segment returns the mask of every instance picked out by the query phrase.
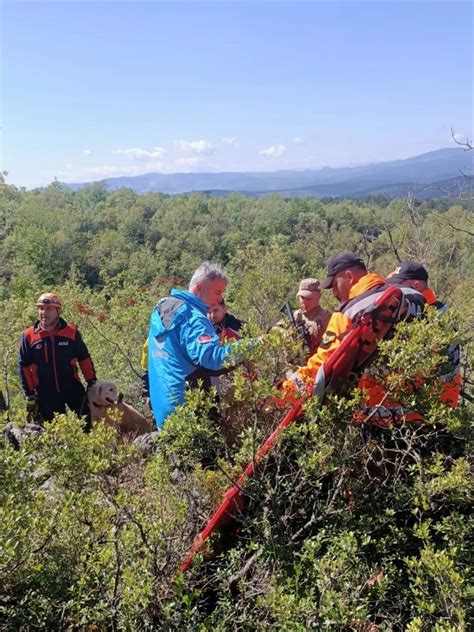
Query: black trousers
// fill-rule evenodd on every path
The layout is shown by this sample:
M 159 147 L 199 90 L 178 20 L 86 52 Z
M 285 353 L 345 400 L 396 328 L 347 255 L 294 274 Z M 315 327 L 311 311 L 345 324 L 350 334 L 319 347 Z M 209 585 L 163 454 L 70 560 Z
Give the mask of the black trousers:
M 39 411 L 43 421 L 49 421 L 53 419 L 55 413 L 66 413 L 66 406 L 78 415 L 86 417 L 86 432 L 91 428 L 90 413 L 85 390 L 80 382 L 74 380 L 71 384 L 64 388 L 59 392 L 55 388 L 37 388 L 38 395 Z

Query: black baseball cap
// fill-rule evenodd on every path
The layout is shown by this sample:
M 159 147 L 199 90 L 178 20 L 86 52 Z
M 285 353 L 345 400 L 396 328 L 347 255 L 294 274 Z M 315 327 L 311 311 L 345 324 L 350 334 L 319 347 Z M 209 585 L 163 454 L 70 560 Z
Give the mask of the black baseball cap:
M 410 280 L 428 281 L 428 273 L 425 267 L 421 263 L 414 261 L 402 261 L 389 278 L 390 283 L 395 283 Z
M 366 269 L 365 265 L 361 258 L 355 252 L 341 252 L 330 257 L 327 261 L 327 276 L 321 284 L 321 289 L 326 289 L 331 288 L 334 277 L 337 273 L 353 267 L 361 267 Z

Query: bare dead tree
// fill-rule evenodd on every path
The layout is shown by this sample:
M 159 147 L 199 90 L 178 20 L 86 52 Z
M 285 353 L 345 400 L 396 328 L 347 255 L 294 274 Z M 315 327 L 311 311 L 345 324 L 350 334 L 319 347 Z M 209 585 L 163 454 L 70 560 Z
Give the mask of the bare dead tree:
M 474 175 L 463 174 L 462 173 L 463 179 L 458 179 L 452 184 L 450 188 L 437 187 L 439 191 L 443 194 L 442 197 L 464 201 L 470 201 L 474 200 Z
M 439 217 L 435 217 L 434 219 L 439 226 L 444 227 L 448 227 L 455 231 L 464 233 L 474 238 L 474 231 L 467 230 L 466 228 L 462 228 L 453 224 L 448 220 L 443 217 L 442 221 Z M 468 222 L 474 226 L 474 221 L 469 218 L 466 218 L 465 221 Z
M 9 352 L 8 350 L 4 352 L 3 361 L 3 379 L 5 387 L 5 397 L 0 390 L 0 412 L 4 409 L 7 413 L 7 420 L 10 421 L 10 417 L 9 413 L 11 400 L 9 388 L 8 360 L 9 356 Z M 5 400 L 2 402 L 1 400 Z
M 454 142 L 458 145 L 464 148 L 464 151 L 469 151 L 474 149 L 473 141 L 467 137 L 463 140 L 459 140 L 459 138 L 457 138 L 453 128 L 451 128 L 451 135 Z
M 425 260 L 424 253 L 425 253 L 426 241 L 424 238 L 422 227 L 422 220 L 417 205 L 415 191 L 412 189 L 408 191 L 406 202 L 407 213 L 413 228 L 414 239 L 418 256 L 421 260 Z
M 385 230 L 388 236 L 392 252 L 393 252 L 396 258 L 397 262 L 401 262 L 402 258 L 399 253 L 398 249 L 395 243 L 393 238 L 392 231 L 393 225 L 389 225 L 389 223 L 385 221 L 384 226 Z

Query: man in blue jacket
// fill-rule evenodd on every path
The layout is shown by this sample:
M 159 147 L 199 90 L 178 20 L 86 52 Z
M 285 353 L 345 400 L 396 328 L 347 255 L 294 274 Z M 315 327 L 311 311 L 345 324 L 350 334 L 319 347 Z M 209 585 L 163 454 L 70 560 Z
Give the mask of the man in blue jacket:
M 216 264 L 205 262 L 194 273 L 190 282 L 188 291 L 173 289 L 169 296 L 160 300 L 152 312 L 148 342 L 148 365 L 151 405 L 158 428 L 162 427 L 166 419 L 178 405 L 184 402 L 186 389 L 196 385 L 201 379 L 205 388 L 210 386 L 210 375 L 218 375 L 231 355 L 230 344 L 222 344 L 207 315 L 209 308 L 220 302 L 228 284 L 228 278 L 225 272 Z

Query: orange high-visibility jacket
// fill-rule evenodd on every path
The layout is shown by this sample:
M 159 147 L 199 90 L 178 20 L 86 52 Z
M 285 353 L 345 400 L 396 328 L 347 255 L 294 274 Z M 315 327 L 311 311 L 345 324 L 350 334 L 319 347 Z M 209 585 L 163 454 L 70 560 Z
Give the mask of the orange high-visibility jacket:
M 443 388 L 440 397 L 440 401 L 454 408 L 459 402 L 461 390 L 460 357 L 460 344 L 456 342 L 450 345 L 446 350 L 447 361 L 443 368 L 439 377 L 443 382 Z M 432 288 L 428 288 L 421 293 L 425 298 L 427 305 L 437 308 L 439 314 L 443 314 L 447 312 L 448 308 L 443 302 L 439 300 Z
M 367 273 L 350 289 L 349 300 L 333 313 L 321 343 L 315 354 L 310 357 L 306 365 L 298 369 L 297 374 L 308 390 L 311 390 L 317 372 L 323 363 L 331 356 L 341 343 L 342 339 L 359 315 L 370 308 L 387 287 L 383 278 L 374 273 Z M 409 287 L 401 287 L 405 298 L 409 305 L 409 314 L 413 316 L 421 314 L 425 301 L 423 295 Z M 299 396 L 294 380 L 286 380 L 283 385 L 283 404 L 292 403 Z

